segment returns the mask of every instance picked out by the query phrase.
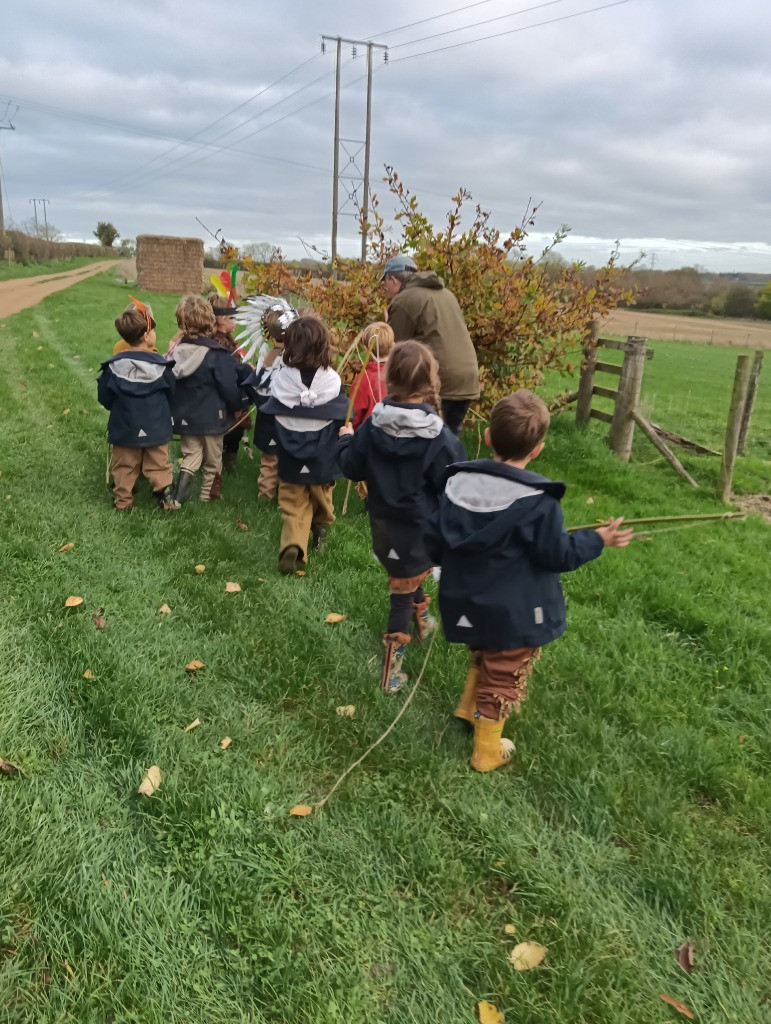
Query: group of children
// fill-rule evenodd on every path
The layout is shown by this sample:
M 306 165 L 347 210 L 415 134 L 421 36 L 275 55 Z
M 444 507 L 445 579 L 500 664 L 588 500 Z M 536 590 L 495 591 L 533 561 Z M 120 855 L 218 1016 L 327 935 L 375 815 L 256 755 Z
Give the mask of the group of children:
M 261 304 L 260 330 L 267 340 L 253 369 L 234 338 L 236 309 L 214 294 L 209 301 L 188 295 L 177 306 L 178 335 L 165 357 L 156 353 L 153 311 L 137 300 L 115 321 L 125 345 L 103 364 L 98 384 L 100 402 L 110 410 L 108 441 L 112 444 L 115 508 L 129 509 L 138 475 L 146 475 L 162 508 L 176 511 L 189 496 L 195 474 L 202 466 L 201 501 L 219 496 L 224 451 L 234 459 L 239 446 L 227 438 L 243 435 L 252 401 L 257 410 L 254 440 L 261 453 L 259 499 L 277 498 L 283 520 L 277 565 L 282 574 L 294 573 L 307 562 L 309 545 L 323 550 L 334 515 L 333 489 L 341 475 L 365 485 L 374 554 L 387 572 L 390 598 L 381 681 L 383 692 L 396 694 L 407 680 L 402 665 L 413 631 L 420 642 L 438 628 L 422 585 L 435 566 L 440 570 L 439 607 L 445 637 L 470 648 L 469 671 L 455 715 L 474 727 L 473 769 L 484 773 L 508 763 L 514 744 L 501 737 L 505 720 L 525 699 L 527 681 L 542 647 L 562 634 L 567 624 L 559 575 L 597 557 L 605 546 L 627 547 L 633 534 L 616 518 L 598 529 L 566 532 L 559 503 L 566 487 L 530 471 L 527 465 L 542 452 L 550 416 L 542 400 L 524 389 L 504 397 L 495 406 L 484 438 L 494 457 L 467 462 L 461 441 L 442 423 L 437 362 L 428 348 L 416 341 L 395 342 L 387 323 L 370 324 L 362 338 L 372 356 L 352 387 L 351 402 L 333 365 L 329 332 L 317 317 L 301 316 L 284 302 Z M 175 486 L 167 448 L 173 434 L 179 434 L 183 458 Z

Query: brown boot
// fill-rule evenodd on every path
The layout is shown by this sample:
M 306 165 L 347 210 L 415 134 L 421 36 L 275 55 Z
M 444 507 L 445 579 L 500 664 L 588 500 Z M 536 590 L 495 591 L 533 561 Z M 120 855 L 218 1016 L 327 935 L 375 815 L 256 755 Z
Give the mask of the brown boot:
M 222 476 L 219 472 L 215 476 L 212 482 L 209 494 L 209 500 L 218 500 L 221 494 L 222 480 Z
M 507 764 L 511 758 L 515 748 L 513 741 L 501 737 L 505 719 L 487 719 L 477 714 L 474 725 L 474 748 L 470 763 L 473 769 L 482 773 L 491 771 Z
M 464 720 L 474 727 L 475 724 L 476 698 L 476 689 L 479 671 L 480 659 L 478 654 L 470 652 L 469 666 L 464 689 L 454 713 L 455 717 Z

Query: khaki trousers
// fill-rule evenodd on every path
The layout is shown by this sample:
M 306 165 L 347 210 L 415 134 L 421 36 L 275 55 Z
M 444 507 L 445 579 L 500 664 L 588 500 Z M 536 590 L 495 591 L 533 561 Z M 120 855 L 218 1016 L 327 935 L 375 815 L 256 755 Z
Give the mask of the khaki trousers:
M 533 668 L 533 662 L 541 657 L 541 648 L 520 648 L 511 650 L 479 650 L 471 652 L 471 657 L 476 660 L 479 667 L 476 690 L 476 709 L 482 717 L 496 720 L 507 718 L 512 710 L 518 711 L 527 694 L 527 683 Z
M 200 501 L 209 501 L 211 488 L 216 476 L 222 472 L 222 464 L 224 435 L 181 435 L 180 444 L 183 457 L 180 469 L 195 474 L 203 463 L 203 469 L 200 496 Z
M 261 455 L 260 468 L 258 480 L 258 496 L 273 500 L 276 497 L 278 489 L 278 455 L 262 453 Z
M 333 502 L 334 483 L 323 485 L 302 485 L 279 480 L 278 489 L 278 503 L 281 510 L 283 522 L 279 552 L 279 556 L 290 546 L 297 546 L 301 552 L 301 560 L 306 561 L 311 526 L 323 527 L 335 522 Z
M 132 505 L 133 497 L 132 493 L 134 485 L 141 474 L 149 480 L 154 492 L 162 490 L 172 483 L 173 473 L 168 454 L 168 444 L 145 448 L 129 448 L 113 445 L 112 454 L 112 470 L 114 482 L 115 508 L 124 509 Z

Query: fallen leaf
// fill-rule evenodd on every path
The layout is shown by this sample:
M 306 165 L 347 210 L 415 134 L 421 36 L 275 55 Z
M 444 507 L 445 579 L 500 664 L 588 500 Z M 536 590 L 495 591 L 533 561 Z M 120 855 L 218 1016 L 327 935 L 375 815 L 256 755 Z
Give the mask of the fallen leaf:
M 504 1016 L 493 1003 L 485 1001 L 480 1001 L 477 1005 L 478 1015 L 480 1024 L 505 1024 Z
M 110 883 L 109 881 L 103 872 L 102 871 L 101 876 L 102 882 L 105 888 L 109 889 L 110 887 Z
M 313 807 L 308 805 L 300 804 L 294 806 L 290 811 L 290 816 L 301 817 L 305 817 L 313 813 Z
M 694 1013 L 683 1003 L 676 999 L 665 994 L 660 994 L 660 999 L 671 1006 L 681 1014 L 691 1020 L 696 1020 Z
M 194 660 L 188 663 L 187 663 L 185 667 L 187 671 L 192 672 L 201 669 L 205 668 L 205 663 L 199 660 Z
M 93 622 L 98 629 L 104 629 L 106 625 L 106 620 L 104 616 L 99 613 L 104 609 L 99 609 L 94 613 L 92 614 L 91 618 Z
M 162 777 L 160 769 L 157 765 L 152 765 L 145 773 L 137 792 L 148 797 L 153 795 L 160 786 L 162 782 Z
M 326 616 L 325 621 L 326 623 L 333 624 L 343 621 L 346 617 L 345 615 L 338 613 L 331 613 Z
M 586 504 L 590 505 L 594 503 L 594 498 L 590 496 L 586 500 Z
M 248 525 L 243 522 L 240 518 L 235 519 L 235 523 L 239 530 L 244 532 L 248 531 Z
M 504 933 L 508 935 L 514 935 L 516 932 L 516 926 L 512 924 L 506 924 L 504 928 Z
M 67 408 L 63 410 L 62 415 L 68 415 L 70 414 L 70 410 L 71 409 Z
M 226 593 L 239 593 L 241 590 L 241 586 L 236 582 L 226 582 L 225 587 Z
M 91 670 L 87 669 L 83 674 L 83 678 L 89 680 L 93 678 L 93 674 Z
M 265 583 L 268 581 L 264 578 L 259 578 L 259 577 L 257 578 L 259 582 Z
M 200 726 L 202 724 L 200 719 L 197 718 L 187 726 L 183 730 L 184 733 L 188 733 Z
M 169 605 L 165 603 L 160 607 L 159 612 L 162 613 L 167 614 L 171 613 L 172 609 L 168 606 Z
M 345 706 L 340 706 L 336 707 L 336 712 L 338 716 L 352 718 L 355 714 L 355 705 L 347 705 Z
M 32 333 L 32 337 L 35 338 L 39 338 L 39 334 L 37 331 L 33 330 Z M 39 349 L 43 347 L 41 346 L 40 346 Z
M 742 744 L 744 744 L 746 737 L 745 735 L 740 735 L 739 739 L 739 743 Z
M 522 971 L 529 970 L 539 965 L 543 960 L 547 952 L 547 947 L 535 942 L 528 941 L 517 944 L 509 955 L 509 960 L 514 968 L 518 971 Z
M 21 769 L 14 764 L 0 757 L 0 772 L 9 776 L 14 776 L 21 775 L 22 773 Z
M 67 960 L 64 960 L 64 966 L 71 978 L 75 979 L 75 973 L 73 969 Z
M 296 573 L 297 576 L 302 577 L 306 576 L 306 571 L 302 570 L 297 570 Z
M 79 596 L 68 596 L 65 602 L 65 607 L 74 607 L 78 606 L 83 603 L 83 597 Z
M 200 574 L 204 572 L 205 570 L 205 565 L 203 564 L 197 564 L 195 567 L 195 572 Z
M 678 963 L 685 973 L 690 974 L 694 967 L 694 946 L 690 943 L 682 943 L 675 951 L 675 957 Z
M 59 550 L 61 552 L 65 552 L 71 550 L 75 546 L 74 542 L 68 542 L 60 547 Z
M 232 740 L 229 736 L 225 736 L 219 743 L 220 749 L 225 750 L 232 744 Z

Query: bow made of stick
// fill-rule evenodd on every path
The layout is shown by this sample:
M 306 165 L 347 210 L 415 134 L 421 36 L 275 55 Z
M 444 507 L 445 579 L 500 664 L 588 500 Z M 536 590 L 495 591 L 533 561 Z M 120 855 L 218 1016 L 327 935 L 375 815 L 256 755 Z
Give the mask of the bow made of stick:
M 364 373 L 375 349 L 379 344 L 379 330 L 373 336 L 367 348 L 363 362 L 361 371 L 352 388 L 345 420 L 345 426 L 349 425 L 352 417 L 355 400 L 364 377 Z

